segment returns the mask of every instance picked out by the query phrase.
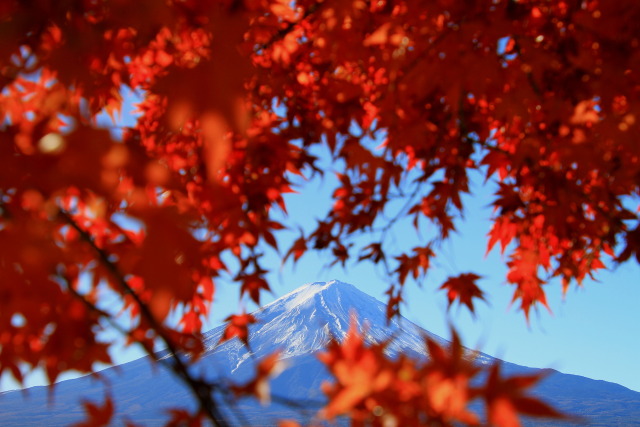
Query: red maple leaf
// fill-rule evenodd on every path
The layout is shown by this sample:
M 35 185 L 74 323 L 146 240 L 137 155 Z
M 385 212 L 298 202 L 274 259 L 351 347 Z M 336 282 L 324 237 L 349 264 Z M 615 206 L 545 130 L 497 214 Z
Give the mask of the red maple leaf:
M 483 291 L 474 283 L 482 277 L 472 273 L 464 273 L 454 277 L 450 277 L 443 283 L 439 289 L 447 291 L 448 303 L 449 308 L 456 300 L 461 304 L 465 304 L 472 313 L 475 313 L 474 308 L 473 298 L 477 298 L 481 300 L 485 300 Z
M 248 346 L 248 339 L 249 333 L 248 329 L 249 325 L 257 322 L 253 315 L 245 313 L 237 315 L 231 315 L 224 320 L 229 323 L 225 329 L 219 342 L 221 343 L 236 337 L 241 340 L 244 344 Z
M 500 364 L 496 364 L 491 368 L 485 388 L 481 391 L 486 404 L 488 417 L 490 424 L 500 427 L 520 427 L 519 414 L 535 417 L 541 417 L 563 419 L 567 417 L 540 400 L 525 394 L 526 390 L 531 388 L 547 375 L 543 373 L 539 374 L 516 376 L 501 379 L 500 370 Z

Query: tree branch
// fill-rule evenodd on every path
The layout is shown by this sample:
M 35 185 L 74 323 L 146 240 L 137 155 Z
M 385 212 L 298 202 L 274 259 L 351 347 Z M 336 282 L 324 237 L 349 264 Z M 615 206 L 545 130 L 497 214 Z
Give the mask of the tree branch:
M 266 42 L 258 46 L 260 47 L 253 52 L 258 54 L 260 50 L 263 50 L 268 48 L 276 42 L 284 38 L 289 33 L 298 25 L 305 21 L 308 17 L 317 12 L 320 7 L 327 3 L 325 2 L 321 3 L 319 2 L 310 6 L 300 19 L 294 22 L 290 22 L 288 25 L 277 32 Z
M 214 386 L 201 378 L 194 378 L 190 373 L 186 365 L 180 357 L 177 349 L 167 334 L 163 325 L 157 321 L 149 309 L 127 282 L 116 264 L 109 259 L 109 254 L 96 245 L 92 236 L 86 231 L 64 210 L 60 209 L 58 215 L 64 222 L 78 232 L 81 238 L 93 249 L 101 263 L 105 266 L 125 293 L 130 294 L 139 307 L 141 317 L 146 320 L 162 341 L 171 356 L 171 362 L 167 362 L 169 367 L 188 387 L 199 402 L 201 411 L 212 421 L 215 426 L 225 427 L 229 425 L 220 412 L 212 395 Z M 154 357 L 152 349 L 148 349 L 143 345 L 150 356 Z

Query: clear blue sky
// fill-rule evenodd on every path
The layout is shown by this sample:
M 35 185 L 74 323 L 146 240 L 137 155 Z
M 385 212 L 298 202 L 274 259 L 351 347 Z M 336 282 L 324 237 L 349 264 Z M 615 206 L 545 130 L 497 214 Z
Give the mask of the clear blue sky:
M 560 283 L 550 283 L 547 294 L 553 315 L 544 310 L 532 313 L 530 326 L 516 306 L 509 308 L 512 290 L 506 283 L 504 259 L 496 249 L 485 258 L 487 235 L 490 225 L 491 208 L 487 207 L 493 198 L 491 184 L 483 185 L 479 175 L 472 182 L 472 196 L 465 199 L 466 220 L 458 224 L 458 233 L 440 249 L 441 254 L 421 289 L 409 280 L 406 289 L 406 301 L 402 313 L 413 322 L 445 338 L 449 336 L 449 324 L 453 324 L 462 336 L 465 345 L 518 364 L 543 368 L 550 367 L 565 372 L 615 382 L 640 392 L 640 309 L 640 269 L 637 263 L 631 262 L 599 274 L 599 282 L 585 281 L 582 289 L 573 285 L 563 301 Z M 388 287 L 388 279 L 370 263 L 348 264 L 347 269 L 340 267 L 326 268 L 329 259 L 315 253 L 307 255 L 293 268 L 291 261 L 282 267 L 277 256 L 273 252 L 269 256 L 271 272 L 269 277 L 273 287 L 273 296 L 263 295 L 263 303 L 267 303 L 305 283 L 336 278 L 355 285 L 376 298 L 385 301 L 383 293 Z M 286 196 L 289 215 L 284 223 L 294 231 L 299 225 L 306 229 L 311 228 L 315 219 L 322 218 L 331 204 L 330 199 L 336 180 L 329 173 L 324 180 L 317 179 L 307 183 L 300 193 Z M 446 309 L 446 296 L 437 289 L 446 276 L 470 271 L 485 277 L 479 283 L 487 295 L 488 304 L 479 301 L 475 320 L 464 308 Z M 237 284 L 222 281 L 217 283 L 216 302 L 207 326 L 212 327 L 220 324 L 225 317 L 239 309 Z M 393 237 L 399 247 L 412 248 L 418 237 L 409 220 L 399 224 Z M 111 354 L 118 363 L 140 357 L 141 353 L 134 349 L 115 348 Z M 43 375 L 35 374 L 28 379 L 28 385 L 43 384 Z M 0 382 L 0 390 L 15 388 L 15 383 L 4 378 Z M 130 106 L 125 106 L 122 124 L 131 124 Z M 296 233 L 283 231 L 283 249 Z M 256 308 L 254 303 L 243 301 L 249 311 Z
M 563 299 L 559 281 L 551 282 L 546 289 L 552 315 L 545 308 L 532 313 L 529 326 L 516 305 L 510 307 L 512 287 L 506 284 L 504 258 L 497 249 L 485 257 L 491 210 L 488 205 L 493 198 L 489 184 L 483 187 L 481 179 L 476 179 L 472 189 L 476 196 L 466 198 L 466 218 L 459 225 L 457 234 L 441 248 L 441 255 L 421 289 L 409 280 L 403 314 L 419 325 L 447 339 L 451 323 L 462 335 L 464 344 L 511 362 L 532 367 L 549 367 L 565 372 L 615 382 L 640 392 L 640 309 L 640 267 L 633 261 L 597 274 L 598 282 L 587 280 L 580 289 L 574 283 Z M 388 285 L 386 278 L 369 264 L 353 265 L 344 270 L 339 267 L 323 269 L 327 258 L 313 256 L 303 259 L 293 270 L 289 262 L 275 278 L 274 293 L 281 295 L 305 282 L 336 278 L 357 285 L 370 294 L 385 301 L 384 291 Z M 487 294 L 488 303 L 478 302 L 476 320 L 463 308 L 454 307 L 448 312 L 445 293 L 436 290 L 447 276 L 468 271 L 476 272 L 485 278 L 478 283 Z M 325 211 L 331 191 L 329 183 L 313 182 L 305 192 L 286 198 L 291 220 L 306 224 Z M 411 248 L 417 233 L 407 222 L 397 230 L 396 239 Z

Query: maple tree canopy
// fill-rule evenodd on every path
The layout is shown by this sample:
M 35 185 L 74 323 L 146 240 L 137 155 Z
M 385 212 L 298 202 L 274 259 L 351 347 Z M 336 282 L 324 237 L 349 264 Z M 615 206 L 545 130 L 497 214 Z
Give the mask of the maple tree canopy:
M 291 185 L 295 175 L 309 177 L 322 172 L 311 150 L 320 145 L 328 147 L 341 174 L 326 216 L 280 253 L 295 262 L 308 251 L 325 250 L 331 261 L 382 264 L 389 274 L 388 317 L 398 314 L 407 277 L 421 281 L 464 210 L 461 195 L 469 192 L 469 172 L 474 170 L 498 184 L 488 250 L 498 244 L 504 252 L 514 299 L 526 316 L 534 305 L 546 305 L 545 286 L 555 276 L 565 289 L 604 267 L 603 256 L 616 263 L 640 258 L 640 229 L 636 204 L 640 189 L 640 48 L 640 3 L 635 0 L 373 0 L 164 0 L 5 0 L 0 5 L 0 369 L 21 381 L 26 370 L 43 367 L 52 383 L 64 370 L 90 372 L 96 362 L 109 363 L 108 343 L 95 338 L 110 319 L 129 318 L 120 332 L 152 354 L 155 341 L 177 354 L 170 367 L 196 391 L 184 354 L 199 354 L 202 321 L 212 308 L 217 276 L 229 273 L 258 305 L 261 293 L 270 289 L 260 255 L 267 246 L 278 248 L 279 232 L 289 225 L 273 220 L 274 210 L 286 210 L 283 194 L 304 189 Z M 503 426 L 518 425 L 517 414 L 559 415 L 520 393 L 536 379 L 504 380 L 495 367 L 480 390 L 468 385 L 477 368 L 461 360 L 457 340 L 449 351 L 427 342 L 433 358 L 425 368 L 404 360 L 385 361 L 381 348 L 364 346 L 355 329 L 344 344 L 333 343 L 322 359 L 337 375 L 324 416 L 350 415 L 354 421 L 404 425 L 406 415 L 443 422 L 479 423 L 466 402 L 479 396 L 486 400 L 489 422 Z M 95 124 L 97 114 L 119 115 L 124 87 L 141 95 L 138 122 L 117 140 Z M 462 272 L 441 284 L 451 304 L 458 302 L 473 311 L 476 300 L 486 298 L 473 272 Z M 424 245 L 396 252 L 386 237 L 399 217 L 409 217 L 431 237 Z M 249 340 L 250 314 L 231 315 L 224 339 Z M 172 412 L 175 419 L 218 415 L 212 393 L 194 391 L 201 413 Z M 276 363 L 270 358 L 243 392 L 255 394 Z M 360 367 L 361 385 L 343 382 L 340 372 L 355 362 Z M 96 423 L 108 418 L 114 409 L 110 403 L 86 408 Z M 395 404 L 397 381 L 419 385 L 401 404 Z M 118 295 L 123 306 L 117 310 L 104 304 L 105 295 Z M 174 310 L 182 314 L 181 324 L 171 327 L 163 321 Z M 389 204 L 400 199 L 405 208 L 389 216 Z

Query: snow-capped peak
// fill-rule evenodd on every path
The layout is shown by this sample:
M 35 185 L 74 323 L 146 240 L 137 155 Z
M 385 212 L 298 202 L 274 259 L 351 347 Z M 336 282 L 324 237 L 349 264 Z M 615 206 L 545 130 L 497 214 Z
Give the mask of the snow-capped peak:
M 352 288 L 348 290 L 359 292 L 354 286 L 335 279 L 327 282 L 319 281 L 305 284 L 271 303 L 266 305 L 262 309 L 263 311 L 276 306 L 282 306 L 288 311 L 312 302 L 315 296 L 328 290 L 333 287 L 340 287 L 342 292 L 348 288 Z
M 349 284 L 336 280 L 308 283 L 254 312 L 257 323 L 250 328 L 249 348 L 259 358 L 280 349 L 284 358 L 307 354 L 311 354 L 324 348 L 328 340 L 332 338 L 342 339 L 349 329 L 352 315 L 356 317 L 358 325 L 369 342 L 381 342 L 393 335 L 394 339 L 388 348 L 390 353 L 404 352 L 419 356 L 425 356 L 424 336 L 426 332 L 405 319 L 395 319 L 387 326 L 386 305 Z M 219 346 L 217 344 L 224 329 L 224 325 L 206 334 L 206 344 L 212 352 L 231 351 L 236 354 L 240 362 L 237 367 L 248 359 L 248 349 L 238 340 L 232 340 Z M 444 342 L 441 338 L 431 335 L 435 339 Z

